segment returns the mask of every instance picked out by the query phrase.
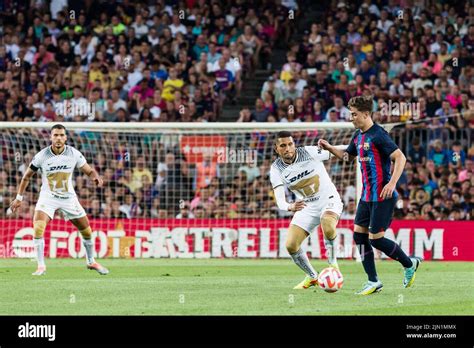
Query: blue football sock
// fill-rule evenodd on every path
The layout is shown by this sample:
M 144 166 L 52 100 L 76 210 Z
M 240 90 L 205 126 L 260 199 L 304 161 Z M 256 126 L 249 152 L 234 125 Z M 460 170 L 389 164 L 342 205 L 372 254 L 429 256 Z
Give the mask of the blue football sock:
M 372 246 L 369 240 L 368 233 L 362 233 L 354 232 L 354 240 L 360 253 L 363 266 L 365 271 L 368 276 L 369 281 L 376 282 L 378 281 L 375 265 L 374 254 Z
M 406 268 L 412 267 L 413 264 L 411 260 L 404 252 L 397 243 L 389 239 L 383 237 L 378 239 L 373 239 L 369 242 L 371 242 L 372 246 L 385 253 L 385 254 L 393 259 L 398 261 Z

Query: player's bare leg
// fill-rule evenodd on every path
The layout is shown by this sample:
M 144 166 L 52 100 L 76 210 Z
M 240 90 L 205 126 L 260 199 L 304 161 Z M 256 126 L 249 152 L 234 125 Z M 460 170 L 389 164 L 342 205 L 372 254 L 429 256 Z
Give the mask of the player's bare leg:
M 357 295 L 367 295 L 382 291 L 383 285 L 378 279 L 376 271 L 375 262 L 374 252 L 371 244 L 369 238 L 369 232 L 368 228 L 363 226 L 355 225 L 354 228 L 354 240 L 359 251 L 361 258 L 362 263 L 365 271 L 368 276 L 368 281 L 363 287 L 360 291 L 356 292 Z
M 110 272 L 107 269 L 95 261 L 94 254 L 94 246 L 91 237 L 92 231 L 87 216 L 85 216 L 80 218 L 71 220 L 71 221 L 81 234 L 83 238 L 83 244 L 86 250 L 87 268 L 91 270 L 96 270 L 100 275 L 106 275 Z
M 44 258 L 44 247 L 45 249 L 44 233 L 47 225 L 51 219 L 46 213 L 36 210 L 34 216 L 33 222 L 34 230 L 34 245 L 37 261 L 37 269 L 32 275 L 37 276 L 46 275 L 46 268 Z
M 310 263 L 305 251 L 300 248 L 302 243 L 308 236 L 310 234 L 300 227 L 296 225 L 290 224 L 289 230 L 286 243 L 286 247 L 290 255 L 297 266 L 305 272 L 306 278 L 293 289 L 306 289 L 317 284 L 317 280 L 318 274 L 314 269 Z
M 324 236 L 324 241 L 326 249 L 329 266 L 339 269 L 337 261 L 337 253 L 336 236 L 337 238 L 336 227 L 339 219 L 339 215 L 331 211 L 327 211 L 322 214 L 321 219 L 321 226 Z

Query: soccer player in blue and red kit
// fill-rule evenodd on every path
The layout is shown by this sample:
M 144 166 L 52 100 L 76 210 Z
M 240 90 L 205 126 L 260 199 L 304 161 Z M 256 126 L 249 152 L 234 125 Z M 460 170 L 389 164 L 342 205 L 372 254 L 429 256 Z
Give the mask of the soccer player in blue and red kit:
M 348 104 L 351 114 L 351 120 L 357 130 L 352 138 L 348 147 L 344 151 L 329 144 L 326 140 L 320 139 L 318 145 L 344 161 L 351 161 L 357 156 L 361 167 L 363 188 L 354 223 L 354 240 L 359 250 L 364 269 L 368 276 L 368 281 L 360 291 L 355 294 L 362 295 L 367 295 L 381 291 L 383 286 L 382 282 L 377 277 L 372 246 L 401 263 L 405 269 L 403 284 L 405 288 L 411 287 L 415 279 L 415 273 L 422 259 L 408 257 L 398 244 L 391 240 L 384 237 L 385 230 L 389 227 L 397 199 L 396 185 L 403 171 L 406 161 L 405 156 L 382 127 L 372 121 L 373 97 L 358 96 L 350 99 Z M 395 161 L 392 176 L 390 173 L 391 161 Z

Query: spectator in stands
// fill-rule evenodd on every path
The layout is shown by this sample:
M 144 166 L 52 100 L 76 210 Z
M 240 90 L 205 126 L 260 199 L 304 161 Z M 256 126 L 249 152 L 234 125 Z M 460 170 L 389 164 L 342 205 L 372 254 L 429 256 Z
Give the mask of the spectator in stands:
M 466 152 L 462 149 L 461 142 L 459 141 L 454 141 L 451 146 L 451 150 L 449 150 L 448 155 L 449 163 L 450 167 L 459 168 L 459 169 L 464 167 L 465 166 L 466 156 Z
M 191 213 L 189 214 L 193 214 L 194 218 L 204 218 L 208 217 L 207 214 L 206 209 L 205 209 L 203 204 L 198 204 L 193 208 L 191 208 Z
M 424 164 L 426 160 L 426 151 L 422 145 L 421 146 L 420 140 L 417 136 L 416 138 L 414 138 L 412 142 L 407 156 L 410 161 L 415 164 Z
M 265 107 L 265 105 L 262 99 L 258 98 L 256 101 L 255 105 L 255 109 L 251 112 L 250 119 L 259 122 L 266 122 L 270 113 Z
M 168 79 L 164 82 L 163 86 L 163 90 L 162 97 L 165 101 L 173 101 L 174 99 L 174 92 L 176 91 L 180 91 L 184 84 L 183 80 L 179 78 L 177 72 L 175 68 L 171 68 L 169 71 L 169 75 Z
M 428 86 L 433 86 L 433 82 L 432 81 L 428 76 L 429 72 L 427 68 L 423 67 L 420 71 L 420 76 L 417 78 L 412 79 L 410 83 L 409 82 L 409 87 L 413 89 L 413 94 L 417 95 L 416 94 L 419 89 L 423 89 Z
M 450 92 L 446 97 L 452 109 L 458 109 L 462 102 L 461 94 L 460 93 L 459 88 L 457 85 L 453 85 L 451 86 L 450 87 Z
M 405 63 L 401 60 L 400 53 L 397 49 L 393 53 L 389 68 L 389 75 L 390 77 L 401 76 L 405 71 Z
M 247 122 L 254 121 L 253 119 L 252 121 L 252 116 L 251 112 L 249 108 L 243 108 L 239 113 L 239 117 L 237 121 L 235 122 Z
M 153 89 L 149 87 L 149 81 L 145 78 L 141 80 L 139 84 L 131 88 L 129 92 L 128 93 L 129 98 L 131 98 L 137 93 L 139 97 L 140 102 L 143 102 L 149 97 L 153 98 L 154 94 L 154 93 Z
M 241 79 L 242 71 L 242 67 L 240 59 L 237 57 L 232 57 L 230 49 L 224 48 L 222 51 L 222 57 L 226 63 L 226 69 L 232 72 L 235 81 L 236 93 L 236 97 L 240 97 L 241 90 L 242 86 L 242 77 Z M 212 70 L 207 72 L 213 72 L 219 69 L 219 59 L 212 66 Z
M 245 25 L 244 32 L 238 37 L 237 43 L 241 43 L 243 45 L 244 57 L 245 64 L 247 73 L 249 78 L 253 77 L 254 71 L 258 63 L 258 59 L 262 45 L 262 43 L 258 37 L 254 33 L 251 25 Z
M 210 185 L 213 178 L 219 178 L 220 176 L 219 166 L 213 158 L 213 155 L 209 153 L 205 153 L 203 156 L 202 162 L 196 164 L 196 189 L 199 190 L 204 187 L 208 187 Z
M 341 219 L 353 219 L 355 218 L 356 208 L 355 200 L 351 199 L 350 199 L 346 208 L 341 215 Z
M 330 114 L 335 111 L 335 115 L 331 121 L 348 121 L 350 118 L 350 112 L 348 108 L 344 106 L 342 97 L 336 96 L 334 99 L 334 106 L 328 109 L 328 110 L 326 114 L 326 120 L 331 120 Z M 334 117 L 336 118 L 335 120 Z
M 339 83 L 342 75 L 344 75 L 346 76 L 348 81 L 350 81 L 354 79 L 354 78 L 351 72 L 350 71 L 345 69 L 345 66 L 343 62 L 338 62 L 337 65 L 336 69 L 333 72 L 331 76 L 332 79 L 337 83 Z
M 196 42 L 192 49 L 193 53 L 193 58 L 199 61 L 202 53 L 204 53 L 206 57 L 209 51 L 209 47 L 206 42 L 204 35 L 198 35 Z
M 151 172 L 148 168 L 145 167 L 145 158 L 143 157 L 138 157 L 136 161 L 136 165 L 133 169 L 132 176 L 132 184 L 134 187 L 138 189 L 142 188 L 144 180 L 143 176 L 146 176 L 149 183 L 153 182 L 153 176 Z
M 210 196 L 209 188 L 210 187 L 207 186 L 200 188 L 199 192 L 193 199 L 190 204 L 190 207 L 193 211 L 198 205 L 202 205 L 208 214 L 212 211 L 216 203 L 215 199 L 214 198 Z
M 440 118 L 440 122 L 443 124 L 446 124 L 448 120 L 448 116 L 449 117 L 454 114 L 453 109 L 452 109 L 448 100 L 444 100 L 442 103 L 442 107 L 435 111 L 435 116 Z
M 446 150 L 444 149 L 443 148 L 443 144 L 441 140 L 437 140 L 433 143 L 433 147 L 432 147 L 428 156 L 428 159 L 433 161 L 436 167 L 445 166 L 447 166 L 449 162 L 449 156 Z
M 191 219 L 195 217 L 193 213 L 190 209 L 189 204 L 183 201 L 183 202 L 180 206 L 180 213 L 177 215 L 176 216 L 177 219 Z
M 140 208 L 140 204 L 136 201 L 136 197 L 133 195 L 129 194 L 124 197 L 124 203 L 119 207 L 119 211 L 124 214 L 125 214 L 126 218 L 130 219 L 139 217 L 142 213 L 142 209 Z
M 219 110 L 222 110 L 224 103 L 225 99 L 232 99 L 234 94 L 232 94 L 234 87 L 234 77 L 231 71 L 225 68 L 226 64 L 223 58 L 219 58 L 219 69 L 214 72 L 216 78 L 217 88 L 219 92 Z
M 90 207 L 86 213 L 92 217 L 93 217 L 97 218 L 101 216 L 102 212 L 100 201 L 97 197 L 93 197 L 95 198 L 92 198 Z

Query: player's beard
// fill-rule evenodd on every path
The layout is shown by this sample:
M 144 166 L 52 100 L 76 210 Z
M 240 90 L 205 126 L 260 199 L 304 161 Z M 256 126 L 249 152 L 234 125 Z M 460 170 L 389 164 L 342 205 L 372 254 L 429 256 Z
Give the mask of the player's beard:
M 290 163 L 294 160 L 296 153 L 295 151 L 293 154 L 289 155 L 284 154 L 282 157 L 283 157 L 284 161 Z
M 61 153 L 63 151 L 65 144 L 66 143 L 59 142 L 55 142 L 53 143 L 54 145 L 54 149 L 59 153 Z

